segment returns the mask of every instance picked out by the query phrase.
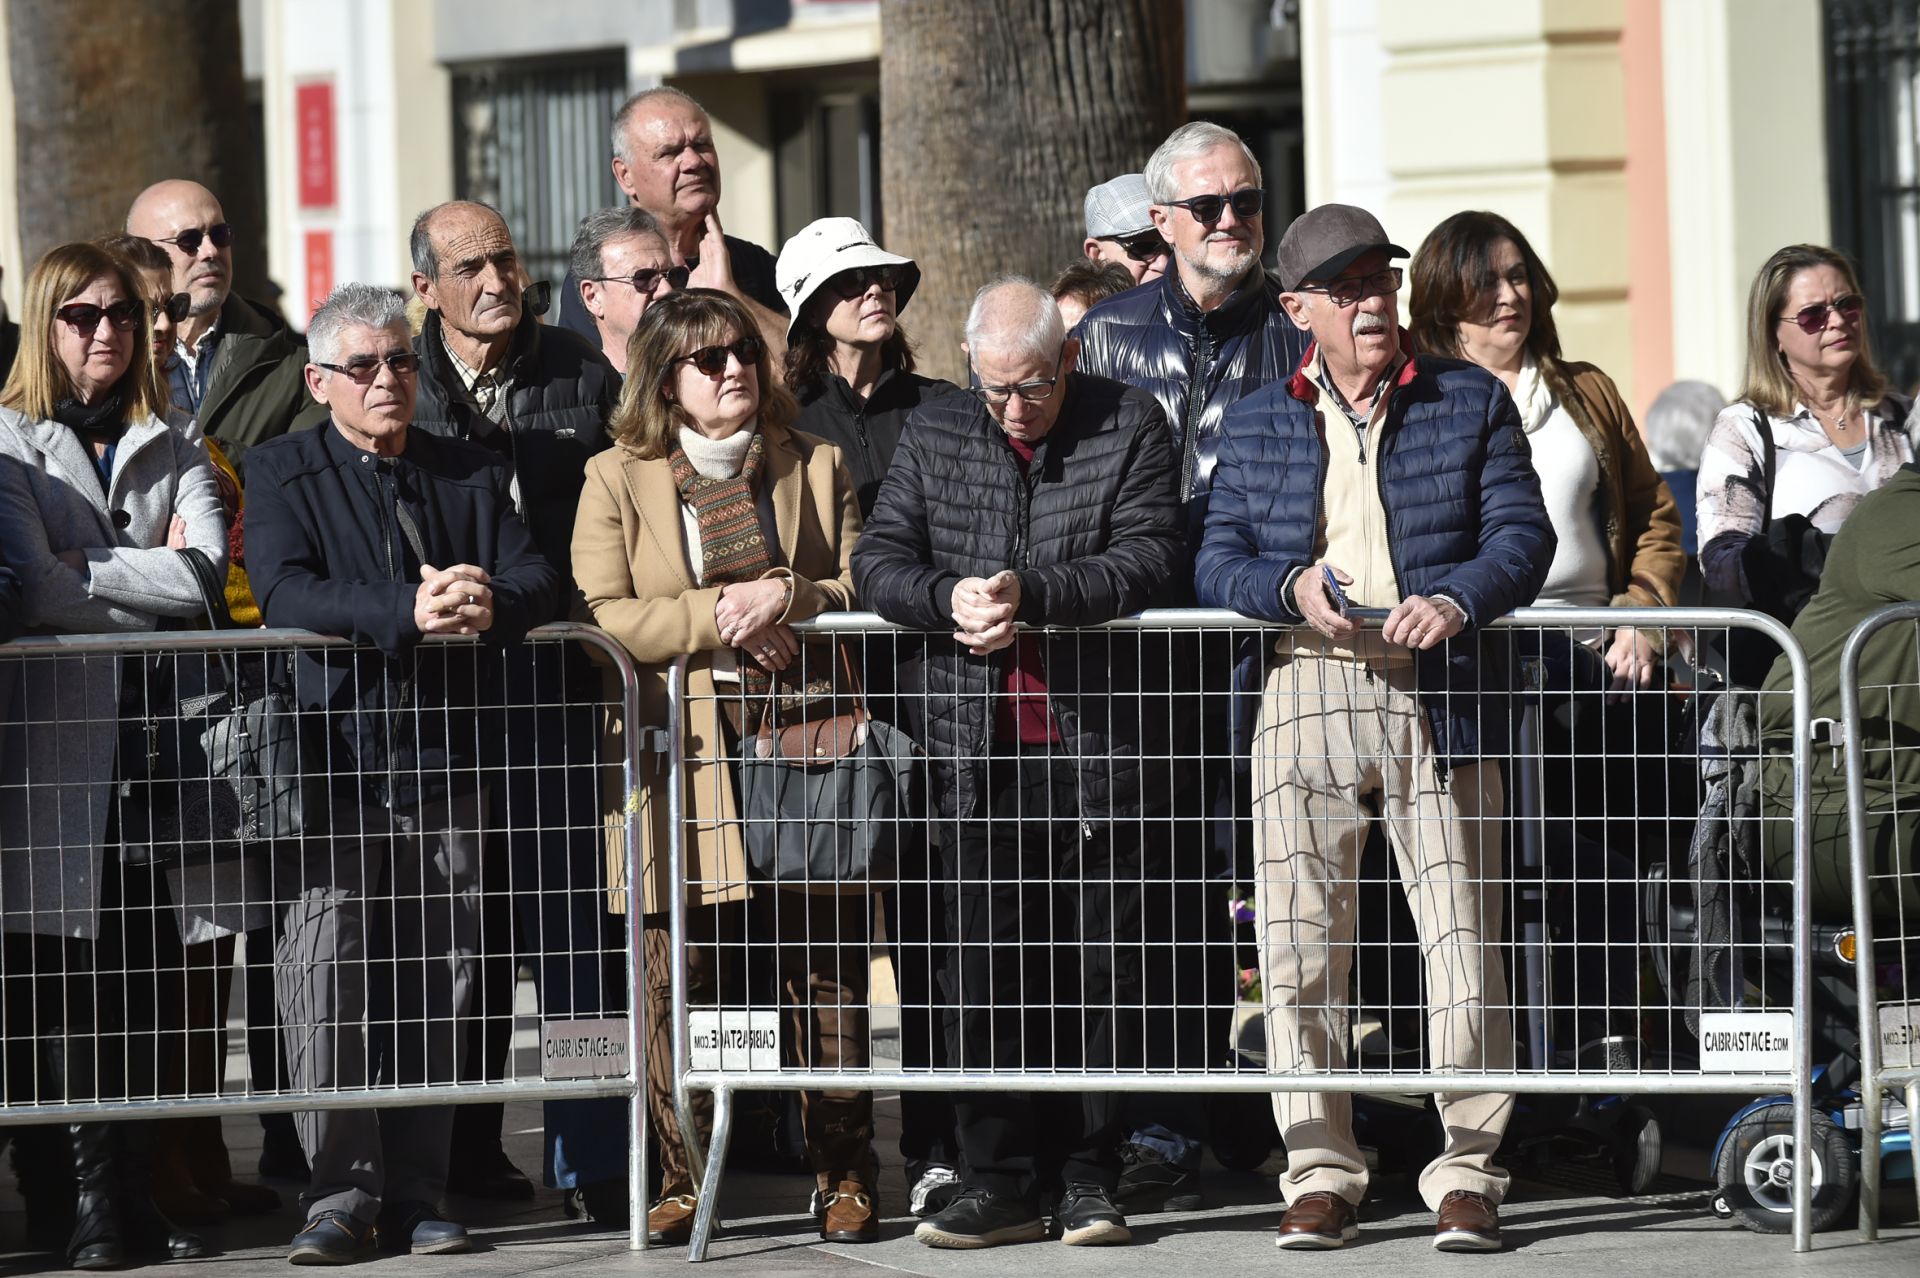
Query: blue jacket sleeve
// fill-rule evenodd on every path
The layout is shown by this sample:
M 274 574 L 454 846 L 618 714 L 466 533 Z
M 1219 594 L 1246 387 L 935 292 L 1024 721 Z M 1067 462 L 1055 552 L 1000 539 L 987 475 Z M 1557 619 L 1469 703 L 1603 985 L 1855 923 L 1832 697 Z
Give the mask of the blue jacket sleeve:
M 1480 480 L 1479 551 L 1475 558 L 1451 570 L 1425 593 L 1452 597 L 1466 610 L 1468 625 L 1481 626 L 1517 608 L 1532 604 L 1546 580 L 1558 542 L 1544 505 L 1540 483 L 1516 407 L 1504 385 L 1497 385 L 1490 399 Z
M 1256 438 L 1267 415 L 1264 392 L 1243 400 L 1230 409 L 1223 423 L 1200 549 L 1195 564 L 1197 602 L 1202 606 L 1228 609 L 1256 619 L 1279 622 L 1301 621 L 1281 592 L 1293 571 L 1307 563 L 1298 555 L 1263 552 L 1248 506 L 1255 472 L 1246 453 L 1246 440 Z
M 290 496 L 282 460 L 285 450 L 270 446 L 251 451 L 246 516 L 248 576 L 267 626 L 302 629 L 374 645 L 391 655 L 410 651 L 422 638 L 412 618 L 416 586 L 405 582 L 335 580 L 326 576 L 321 521 Z

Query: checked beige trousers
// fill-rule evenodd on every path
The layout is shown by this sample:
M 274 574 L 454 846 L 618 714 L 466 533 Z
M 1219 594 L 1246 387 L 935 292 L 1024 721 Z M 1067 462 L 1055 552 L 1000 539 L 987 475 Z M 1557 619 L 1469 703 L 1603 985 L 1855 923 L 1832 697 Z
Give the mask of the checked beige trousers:
M 1425 1018 L 1429 1069 L 1461 1073 L 1512 1068 L 1513 1038 L 1502 956 L 1501 777 L 1493 760 L 1436 772 L 1428 723 L 1416 699 L 1411 665 L 1300 655 L 1268 672 L 1253 753 L 1260 946 L 1270 1072 L 1310 1074 L 1347 1069 L 1359 864 L 1372 814 L 1383 820 L 1420 939 L 1427 995 Z M 1273 1111 L 1290 1157 L 1280 1188 L 1288 1204 L 1305 1194 L 1328 1190 L 1357 1205 L 1364 1197 L 1369 1171 L 1354 1138 L 1350 1093 L 1276 1092 Z M 1446 1147 L 1419 1177 L 1422 1197 L 1434 1209 L 1448 1192 L 1465 1189 L 1502 1200 L 1510 1178 L 1494 1159 L 1514 1103 L 1510 1094 L 1478 1093 L 1437 1096 Z M 1395 990 L 1396 1004 L 1413 997 Z

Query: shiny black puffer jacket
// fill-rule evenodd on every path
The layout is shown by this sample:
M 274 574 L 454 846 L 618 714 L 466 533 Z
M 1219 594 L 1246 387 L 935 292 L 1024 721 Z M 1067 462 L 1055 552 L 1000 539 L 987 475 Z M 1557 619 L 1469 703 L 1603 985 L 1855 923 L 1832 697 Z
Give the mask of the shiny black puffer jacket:
M 1165 412 L 1179 457 L 1181 501 L 1186 508 L 1190 551 L 1198 548 L 1223 417 L 1232 404 L 1273 382 L 1286 380 L 1297 367 L 1310 339 L 1287 318 L 1278 301 L 1279 288 L 1259 269 L 1221 306 L 1204 314 L 1193 308 L 1173 269 L 1160 279 L 1092 307 L 1075 331 L 1082 343 L 1079 371 L 1117 380 L 1152 394 Z
M 964 819 L 979 815 L 998 706 L 1013 648 L 976 658 L 952 639 L 951 599 L 959 580 L 1014 569 L 1022 583 L 1017 619 L 1030 626 L 1090 627 L 1154 605 L 1184 561 L 1179 515 L 1174 498 L 1174 457 L 1161 411 L 1151 397 L 1113 382 L 1076 373 L 1068 377 L 1061 414 L 1023 474 L 1004 432 L 975 398 L 956 394 L 929 399 L 913 412 L 851 560 L 857 597 L 888 620 L 931 632 L 925 646 L 925 698 L 909 699 L 908 724 L 932 760 L 941 815 Z M 1165 808 L 1169 694 L 1165 660 L 1149 660 L 1135 633 L 1063 630 L 1044 635 L 1041 646 L 1049 704 L 1063 739 L 1056 756 L 1074 760 L 1079 776 L 1079 816 L 1093 821 Z

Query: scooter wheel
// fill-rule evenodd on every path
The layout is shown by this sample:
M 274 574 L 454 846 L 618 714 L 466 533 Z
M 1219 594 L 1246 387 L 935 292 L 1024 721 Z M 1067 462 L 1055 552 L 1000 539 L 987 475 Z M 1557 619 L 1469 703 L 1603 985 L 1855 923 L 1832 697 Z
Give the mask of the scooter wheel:
M 1610 1138 L 1612 1167 L 1621 1193 L 1630 1197 L 1648 1193 L 1657 1180 L 1662 1168 L 1663 1144 L 1661 1128 L 1655 1115 L 1645 1105 L 1633 1104 L 1624 1108 Z
M 1743 1225 L 1757 1232 L 1780 1234 L 1792 1229 L 1793 1106 L 1784 1104 L 1769 1105 L 1746 1116 L 1725 1139 L 1717 1170 L 1718 1191 Z M 1811 1226 L 1815 1232 L 1836 1226 L 1852 1203 L 1857 1185 L 1858 1168 L 1845 1135 L 1826 1114 L 1816 1112 L 1813 1117 Z

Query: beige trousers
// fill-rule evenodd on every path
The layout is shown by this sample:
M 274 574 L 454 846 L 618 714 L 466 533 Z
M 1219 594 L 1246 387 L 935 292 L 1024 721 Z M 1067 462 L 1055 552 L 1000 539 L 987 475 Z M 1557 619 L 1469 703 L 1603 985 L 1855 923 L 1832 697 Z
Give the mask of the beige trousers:
M 1420 939 L 1427 988 L 1426 1028 L 1430 1068 L 1444 1073 L 1512 1069 L 1514 1043 L 1502 960 L 1501 777 L 1490 761 L 1436 774 L 1430 730 L 1414 694 L 1413 670 L 1332 658 L 1299 657 L 1268 673 L 1253 754 L 1261 970 L 1265 995 L 1270 1072 L 1325 1073 L 1346 1069 L 1358 870 L 1371 808 L 1383 817 Z M 1368 1187 L 1368 1168 L 1353 1138 L 1351 1094 L 1278 1091 L 1273 1110 L 1290 1158 L 1280 1188 L 1288 1204 L 1308 1193 L 1330 1191 L 1357 1205 Z M 1448 1192 L 1467 1189 L 1501 1201 L 1510 1175 L 1493 1161 L 1514 1103 L 1510 1094 L 1437 1095 L 1447 1144 L 1420 1176 L 1421 1196 L 1434 1209 Z

